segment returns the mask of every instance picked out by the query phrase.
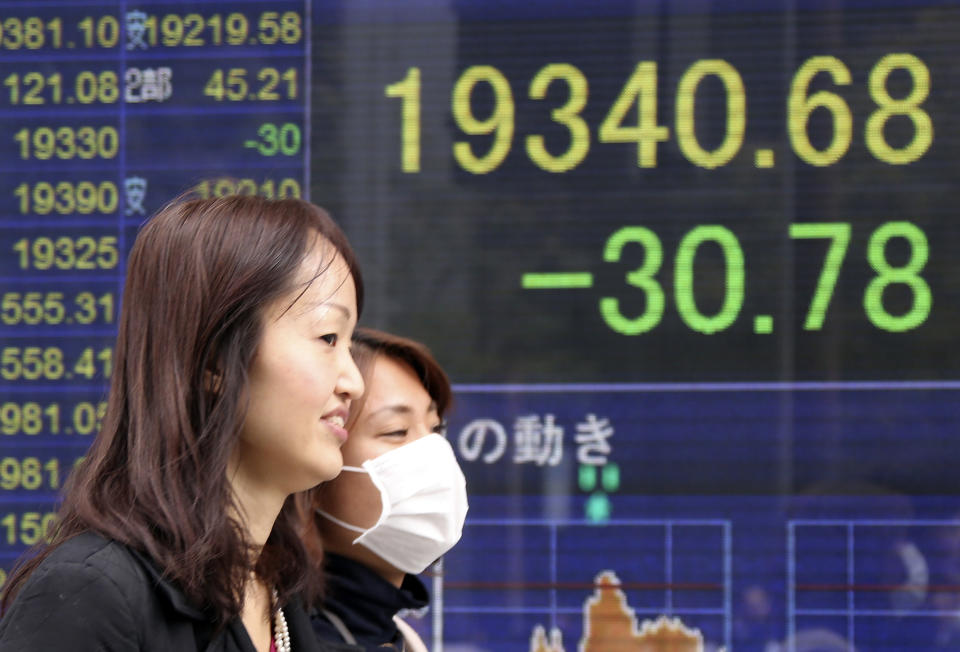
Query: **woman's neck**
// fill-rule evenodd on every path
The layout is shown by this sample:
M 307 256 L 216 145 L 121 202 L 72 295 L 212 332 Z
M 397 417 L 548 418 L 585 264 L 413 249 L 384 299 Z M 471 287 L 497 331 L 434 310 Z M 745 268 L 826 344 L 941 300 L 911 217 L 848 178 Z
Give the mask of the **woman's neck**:
M 257 492 L 244 484 L 235 482 L 233 486 L 238 513 L 232 516 L 243 526 L 247 541 L 254 548 L 253 552 L 256 556 L 266 543 L 283 503 L 285 497 L 270 496 L 268 492 Z M 273 639 L 272 627 L 273 611 L 272 587 L 268 586 L 252 572 L 245 585 L 241 620 L 257 652 L 269 652 L 270 644 Z
M 257 578 L 252 576 L 246 585 L 244 593 L 244 602 L 241 616 L 241 620 L 251 641 L 258 652 L 268 652 L 273 638 L 273 630 L 272 625 L 273 615 L 272 592 Z
M 243 530 L 247 544 L 251 546 L 253 555 L 258 556 L 266 543 L 287 497 L 286 493 L 275 486 L 260 481 L 245 471 L 241 464 L 230 464 L 229 479 L 234 497 L 234 506 L 231 515 Z M 256 574 L 251 572 L 244 589 L 244 602 L 240 618 L 257 652 L 268 652 L 273 637 L 272 632 L 273 606 L 272 587 L 268 587 Z
M 236 512 L 232 515 L 244 529 L 248 543 L 258 549 L 264 546 L 287 497 L 286 493 L 274 486 L 266 485 L 243 473 L 242 466 L 234 468 L 229 478 L 234 495 Z

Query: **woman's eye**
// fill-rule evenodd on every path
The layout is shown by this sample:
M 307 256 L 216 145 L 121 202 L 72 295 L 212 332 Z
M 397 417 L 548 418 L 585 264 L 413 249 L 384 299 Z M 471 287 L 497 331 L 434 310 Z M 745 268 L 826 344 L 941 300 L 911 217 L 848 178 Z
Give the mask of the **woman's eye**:
M 408 431 L 405 429 L 401 430 L 398 430 L 386 432 L 381 435 L 387 437 L 405 437 Z
M 333 333 L 327 334 L 320 337 L 320 339 L 332 346 L 335 346 L 338 340 L 338 335 Z

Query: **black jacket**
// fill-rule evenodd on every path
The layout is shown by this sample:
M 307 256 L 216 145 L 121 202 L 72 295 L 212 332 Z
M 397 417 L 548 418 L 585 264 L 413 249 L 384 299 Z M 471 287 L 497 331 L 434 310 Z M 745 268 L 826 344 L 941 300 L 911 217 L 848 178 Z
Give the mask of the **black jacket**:
M 328 551 L 325 555 L 326 593 L 322 609 L 312 613 L 312 624 L 318 638 L 327 644 L 343 642 L 344 638 L 337 628 L 323 612 L 328 611 L 338 617 L 357 641 L 357 645 L 350 645 L 344 649 L 386 652 L 404 649 L 403 637 L 392 617 L 402 610 L 424 610 L 429 604 L 429 595 L 423 583 L 415 576 L 406 574 L 399 589 L 367 566 L 351 559 Z
M 147 558 L 119 543 L 88 533 L 72 538 L 54 550 L 28 578 L 0 623 L 0 652 L 48 652 L 61 650 L 75 652 L 188 652 L 192 651 L 227 652 L 256 652 L 239 618 L 217 631 L 208 616 L 188 602 L 176 585 L 161 577 L 159 570 Z M 319 652 L 337 649 L 318 642 L 302 605 L 294 603 L 284 607 L 293 650 Z

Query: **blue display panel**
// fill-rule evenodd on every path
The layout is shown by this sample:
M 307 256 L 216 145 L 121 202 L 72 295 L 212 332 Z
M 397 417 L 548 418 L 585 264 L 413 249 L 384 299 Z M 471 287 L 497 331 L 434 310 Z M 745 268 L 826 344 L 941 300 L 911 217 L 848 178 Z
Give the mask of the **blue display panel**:
M 300 2 L 205 2 L 201 3 L 49 2 L 0 2 L 0 299 L 0 582 L 23 551 L 44 539 L 54 522 L 55 500 L 72 466 L 83 456 L 103 417 L 127 253 L 143 220 L 172 198 L 191 189 L 206 196 L 238 192 L 277 196 L 306 196 L 309 185 L 309 3 Z
M 319 0 L 236 2 L 0 2 L 0 489 L 0 573 L 50 529 L 57 491 L 93 436 L 103 411 L 127 252 L 143 219 L 178 193 L 304 196 L 331 210 L 357 249 L 368 289 L 363 323 L 427 341 L 457 386 L 448 434 L 467 474 L 471 505 L 464 538 L 430 576 L 434 606 L 417 621 L 434 650 L 631 650 L 670 636 L 704 650 L 952 650 L 960 648 L 960 519 L 953 440 L 960 418 L 960 358 L 953 354 L 960 315 L 960 231 L 953 216 L 957 200 L 958 2 L 832 2 L 548 2 Z

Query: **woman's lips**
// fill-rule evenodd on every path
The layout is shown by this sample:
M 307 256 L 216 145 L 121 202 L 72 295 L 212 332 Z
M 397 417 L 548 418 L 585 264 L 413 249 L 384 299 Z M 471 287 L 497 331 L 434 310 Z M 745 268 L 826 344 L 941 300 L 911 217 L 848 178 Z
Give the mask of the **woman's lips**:
M 334 434 L 343 442 L 347 441 L 348 433 L 344 427 L 345 423 L 345 419 L 342 415 L 336 414 L 332 414 L 322 418 L 322 420 L 329 425 Z

